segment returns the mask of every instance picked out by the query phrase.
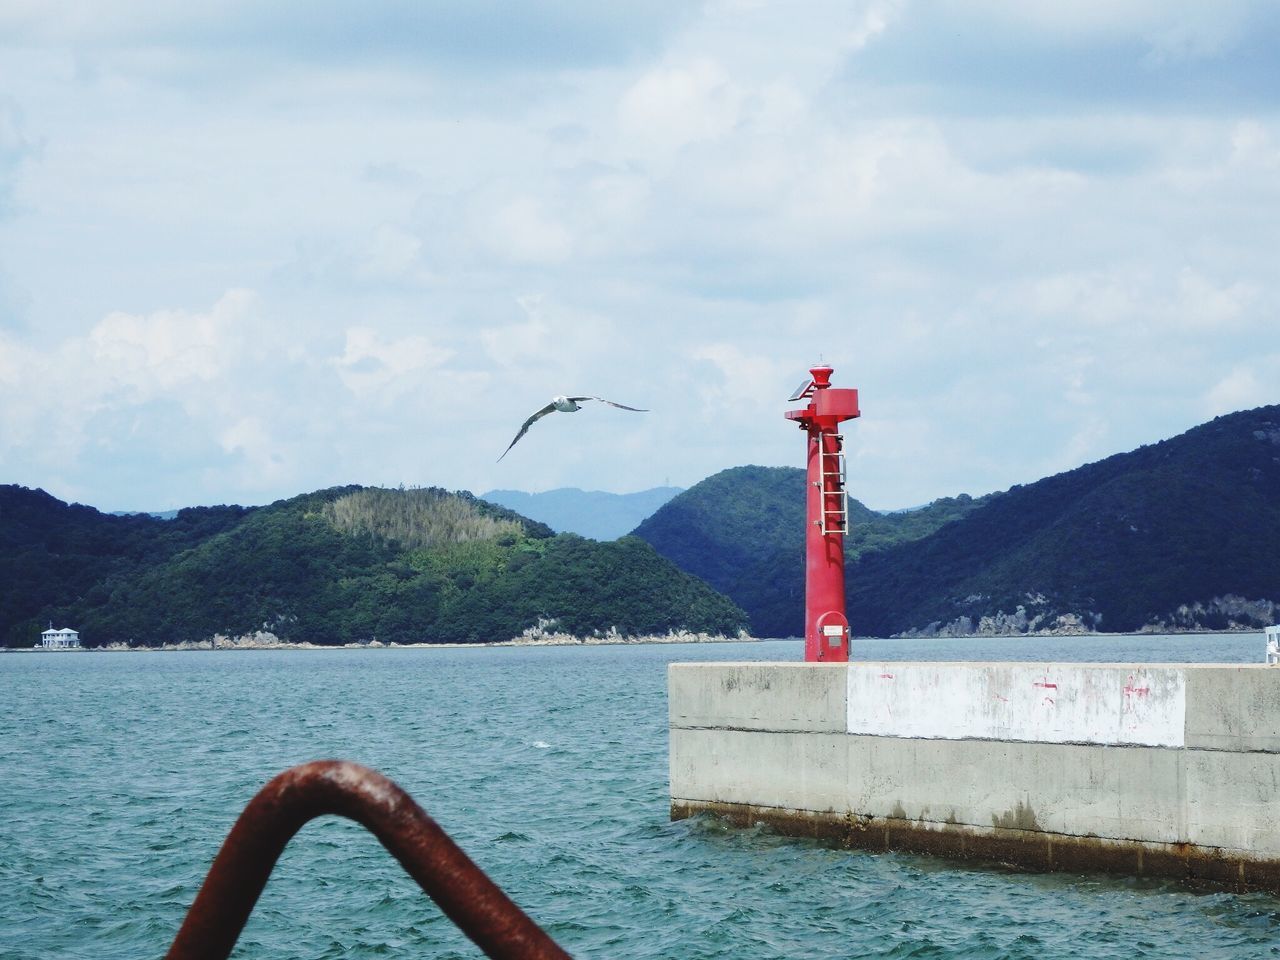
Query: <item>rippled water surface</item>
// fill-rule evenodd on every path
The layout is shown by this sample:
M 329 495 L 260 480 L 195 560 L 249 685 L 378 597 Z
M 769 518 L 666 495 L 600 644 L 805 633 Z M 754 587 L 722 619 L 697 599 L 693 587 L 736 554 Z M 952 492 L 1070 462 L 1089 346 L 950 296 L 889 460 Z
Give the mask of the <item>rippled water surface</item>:
M 1173 883 L 977 868 L 923 857 L 840 851 L 705 819 L 668 822 L 665 668 L 669 660 L 800 659 L 798 642 L 729 645 L 248 652 L 8 654 L 0 657 L 0 958 L 143 958 L 163 955 L 228 828 L 257 789 L 280 770 L 305 760 L 340 756 L 377 768 L 404 786 L 509 893 L 575 956 L 604 958 L 933 957 L 993 958 L 1280 957 L 1280 901 L 1270 896 L 1196 892 Z M 479 957 L 362 828 L 328 818 L 308 825 L 287 849 L 234 954 L 246 958 Z M 1035 640 L 859 641 L 858 654 L 867 659 L 1002 659 L 1149 661 L 1261 660 L 1260 636 Z

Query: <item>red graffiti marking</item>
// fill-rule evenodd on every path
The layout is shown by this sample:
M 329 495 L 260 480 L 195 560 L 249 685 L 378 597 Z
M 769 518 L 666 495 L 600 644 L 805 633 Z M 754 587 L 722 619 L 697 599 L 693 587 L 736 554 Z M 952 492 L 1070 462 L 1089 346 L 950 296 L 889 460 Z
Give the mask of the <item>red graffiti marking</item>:
M 1033 686 L 1039 688 L 1056 690 L 1059 686 L 1055 683 L 1051 683 L 1046 680 L 1041 682 L 1034 682 Z
M 1146 697 L 1149 693 L 1149 687 L 1136 687 L 1129 683 L 1123 689 L 1123 693 L 1127 696 L 1131 696 Z
M 882 679 L 887 679 L 891 680 L 895 679 L 894 675 L 889 673 L 883 673 L 878 676 Z

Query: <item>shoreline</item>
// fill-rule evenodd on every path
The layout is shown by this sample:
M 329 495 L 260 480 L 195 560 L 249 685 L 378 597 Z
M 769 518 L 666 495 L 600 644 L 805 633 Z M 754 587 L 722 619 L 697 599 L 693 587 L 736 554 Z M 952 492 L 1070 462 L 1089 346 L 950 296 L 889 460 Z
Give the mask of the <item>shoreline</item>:
M 101 646 L 64 649 L 48 649 L 37 647 L 0 648 L 3 653 L 119 653 L 156 652 L 304 650 L 328 651 L 337 650 L 523 648 L 537 647 L 647 645 L 694 643 L 718 643 L 757 642 L 761 639 L 743 633 L 735 636 L 679 631 L 661 635 L 626 636 L 615 632 L 595 636 L 579 637 L 567 634 L 545 634 L 519 637 L 507 640 L 470 643 L 434 642 L 405 643 L 373 641 L 364 643 L 328 644 L 283 641 L 269 634 L 259 634 L 247 637 L 232 638 L 218 636 L 210 640 L 169 643 L 153 646 L 116 643 Z
M 528 635 L 506 640 L 471 643 L 433 642 L 404 643 L 373 641 L 364 643 L 328 644 L 283 641 L 268 633 L 232 638 L 219 635 L 209 640 L 169 643 L 153 646 L 117 643 L 101 646 L 70 649 L 45 649 L 41 647 L 0 648 L 0 653 L 97 653 L 176 652 L 241 650 L 316 650 L 439 649 L 514 648 L 580 646 L 655 645 L 691 643 L 721 643 L 779 641 L 803 642 L 801 637 L 758 638 L 744 633 L 734 636 L 677 631 L 661 635 L 626 636 L 615 632 L 583 637 L 566 634 L 532 632 Z M 966 640 L 1021 640 L 1077 638 L 1133 638 L 1157 636 L 1235 635 L 1261 634 L 1261 629 L 1236 629 L 1232 630 L 1178 630 L 1159 634 L 1148 630 L 1123 633 L 1087 632 L 1072 634 L 1017 634 L 920 637 L 860 637 L 853 641 L 931 641 L 958 642 Z

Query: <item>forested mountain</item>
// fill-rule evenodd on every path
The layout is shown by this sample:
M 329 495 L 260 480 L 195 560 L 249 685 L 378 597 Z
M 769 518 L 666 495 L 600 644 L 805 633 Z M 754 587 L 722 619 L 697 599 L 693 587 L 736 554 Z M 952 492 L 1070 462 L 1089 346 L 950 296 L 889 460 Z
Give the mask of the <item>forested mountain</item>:
M 1056 630 L 1216 629 L 1276 622 L 1280 609 L 1280 407 L 1271 406 L 1218 418 L 1177 437 L 979 500 L 963 497 L 941 500 L 922 510 L 881 516 L 852 503 L 847 569 L 848 614 L 859 635 L 1005 633 Z M 728 594 L 749 612 L 757 636 L 796 635 L 803 630 L 803 471 L 748 466 L 717 474 L 671 501 L 635 531 L 661 553 Z
M 749 620 L 756 636 L 799 635 L 803 626 L 804 472 L 751 466 L 723 471 L 670 500 L 626 537 L 605 544 L 563 533 L 477 498 L 436 489 L 397 491 L 352 487 L 324 490 L 257 508 L 226 506 L 184 509 L 169 521 L 145 515 L 112 516 L 21 487 L 0 485 L 0 644 L 29 647 L 49 621 L 79 629 L 89 644 L 128 641 L 151 644 L 267 630 L 284 639 L 322 643 L 505 640 L 549 619 L 565 632 L 645 634 L 679 628 L 733 634 Z M 847 569 L 849 617 L 859 635 L 1005 633 L 1061 630 L 1216 629 L 1276 622 L 1280 608 L 1280 405 L 1225 416 L 1165 441 L 981 499 L 958 495 L 913 511 L 882 515 L 852 500 Z
M 538 493 L 530 493 L 512 490 L 492 490 L 480 495 L 482 499 L 504 506 L 532 519 L 545 523 L 557 532 L 569 532 L 599 540 L 611 540 L 625 535 L 669 500 L 681 492 L 681 488 L 665 486 L 627 494 L 618 494 L 600 491 L 586 491 L 576 488 L 559 488 Z
M 746 625 L 743 612 L 695 578 L 683 573 L 635 537 L 604 544 L 565 534 L 473 497 L 437 489 L 391 490 L 351 487 L 320 491 L 257 508 L 221 507 L 182 510 L 174 520 L 104 514 L 21 487 L 0 485 L 0 638 L 7 646 L 30 646 L 48 621 L 76 627 L 90 646 L 119 641 L 150 644 L 270 631 L 283 640 L 332 644 L 378 640 L 386 642 L 477 642 L 509 639 L 540 622 L 553 621 L 557 629 L 581 635 L 613 629 L 632 635 L 683 629 L 731 634 Z
M 805 471 L 798 468 L 747 466 L 723 470 L 680 494 L 639 525 L 633 532 L 683 569 L 702 578 L 735 601 L 750 615 L 754 634 L 761 636 L 788 636 L 803 633 L 805 494 Z M 964 495 L 943 499 L 916 510 L 881 515 L 852 498 L 849 502 L 850 531 L 845 543 L 847 559 L 925 536 L 974 510 L 984 502 Z
M 848 568 L 848 610 L 859 632 L 1013 632 L 1060 627 L 1123 632 L 1146 629 L 1256 627 L 1274 622 L 1280 607 L 1280 405 L 1219 417 L 1182 435 L 1011 490 L 988 501 L 981 509 L 921 540 L 869 554 Z
M 149 568 L 162 563 L 239 523 L 252 509 L 235 506 L 190 508 L 179 511 L 172 520 L 161 520 L 146 514 L 110 515 L 79 504 L 69 505 L 40 490 L 0 484 L 0 646 L 31 645 L 52 619 L 57 627 L 66 626 L 65 613 L 72 604 L 100 600 L 106 584 L 125 582 Z

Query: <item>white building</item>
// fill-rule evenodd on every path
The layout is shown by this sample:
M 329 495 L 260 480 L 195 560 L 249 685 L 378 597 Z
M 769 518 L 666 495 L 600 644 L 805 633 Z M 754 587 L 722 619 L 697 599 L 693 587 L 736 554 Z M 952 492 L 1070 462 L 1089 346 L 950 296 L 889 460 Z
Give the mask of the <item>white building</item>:
M 81 647 L 78 631 L 69 628 L 55 629 L 51 627 L 42 633 L 42 648 L 47 649 L 77 649 Z

